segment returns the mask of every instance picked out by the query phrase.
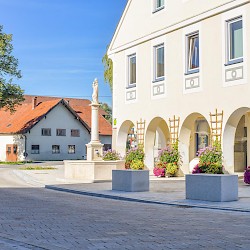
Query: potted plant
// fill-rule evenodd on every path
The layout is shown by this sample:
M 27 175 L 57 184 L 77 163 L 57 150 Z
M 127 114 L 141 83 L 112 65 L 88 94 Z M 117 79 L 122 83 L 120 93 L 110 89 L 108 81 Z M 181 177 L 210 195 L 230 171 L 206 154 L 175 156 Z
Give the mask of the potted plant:
M 165 172 L 167 163 L 163 162 L 159 162 L 161 161 L 158 162 L 157 161 L 153 170 L 154 175 L 158 177 L 165 177 Z
M 223 174 L 223 164 L 222 166 L 223 157 L 221 147 L 219 143 L 215 142 L 213 146 L 206 147 L 202 149 L 199 150 L 197 154 L 199 158 L 199 162 L 194 168 L 192 172 L 193 174 L 198 173 L 217 174 Z
M 175 163 L 168 163 L 166 166 L 166 176 L 170 177 L 174 176 L 177 172 L 179 168 L 177 164 L 178 163 L 173 162 Z
M 144 162 L 145 154 L 142 148 L 140 147 L 136 148 L 132 148 L 127 151 L 125 158 L 125 168 L 128 169 L 132 169 L 134 168 L 130 168 L 136 165 L 132 162 L 136 161 L 138 166 L 139 163 L 141 167 L 140 169 L 144 169 Z
M 113 170 L 112 173 L 112 190 L 125 191 L 134 192 L 149 191 L 149 172 L 148 170 L 144 170 L 145 165 L 144 164 L 144 159 L 145 155 L 143 149 L 140 147 L 136 148 L 133 148 L 127 151 L 125 158 L 125 166 L 126 170 Z
M 191 174 L 186 175 L 186 198 L 188 199 L 210 201 L 231 201 L 238 200 L 238 175 L 229 175 L 223 173 L 223 164 L 222 166 L 223 157 L 220 143 L 216 142 L 213 145 L 200 150 L 198 151 L 199 162 L 194 168 Z
M 103 160 L 106 161 L 114 161 L 121 160 L 122 158 L 120 154 L 116 151 L 111 149 L 108 150 L 103 152 Z
M 170 177 L 175 176 L 178 171 L 182 161 L 181 160 L 181 156 L 178 149 L 178 140 L 174 145 L 170 146 L 167 147 L 159 151 L 158 160 L 155 165 L 154 172 L 154 173 L 157 177 L 157 175 L 161 170 L 159 169 L 164 169 L 165 175 L 166 176 Z

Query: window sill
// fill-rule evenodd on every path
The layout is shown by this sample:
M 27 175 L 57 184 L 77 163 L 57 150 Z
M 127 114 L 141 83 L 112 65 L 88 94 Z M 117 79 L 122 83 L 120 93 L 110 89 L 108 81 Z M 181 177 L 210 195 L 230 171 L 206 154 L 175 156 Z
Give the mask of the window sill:
M 160 7 L 156 9 L 151 13 L 154 14 L 164 9 L 165 7 L 166 6 L 161 6 L 163 7 Z
M 223 65 L 225 66 L 229 66 L 235 64 L 242 63 L 243 62 L 243 58 L 241 58 L 239 59 L 233 60 L 228 62 L 225 64 Z
M 185 75 L 189 75 L 199 73 L 200 70 L 198 69 L 194 69 L 196 70 L 189 71 L 184 74 Z
M 165 77 L 160 77 L 162 78 L 158 78 L 152 81 L 152 83 L 155 83 L 160 82 L 165 80 Z
M 130 85 L 125 88 L 128 89 L 135 88 L 136 86 L 136 84 L 131 85 L 133 84 Z

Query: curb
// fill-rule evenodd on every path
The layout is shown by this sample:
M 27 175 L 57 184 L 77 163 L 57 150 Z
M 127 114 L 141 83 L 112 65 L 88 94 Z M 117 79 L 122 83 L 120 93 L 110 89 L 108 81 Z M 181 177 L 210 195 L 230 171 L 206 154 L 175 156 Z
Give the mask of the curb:
M 103 198 L 117 200 L 132 202 L 142 203 L 149 204 L 164 205 L 177 207 L 184 208 L 192 208 L 207 209 L 225 211 L 250 213 L 250 208 L 249 210 L 240 208 L 236 208 L 224 207 L 199 205 L 183 203 L 167 202 L 155 201 L 143 199 L 125 197 L 114 195 L 104 194 L 85 191 L 76 190 L 64 188 L 59 187 L 51 185 L 45 185 L 45 188 L 51 190 L 65 192 L 75 194 L 83 195 L 93 197 Z
M 44 187 L 46 186 L 42 183 L 38 181 L 36 181 L 31 177 L 27 174 L 23 172 L 20 172 L 24 170 L 12 170 L 13 173 L 19 178 L 24 181 L 28 184 L 32 185 L 33 186 L 40 187 Z

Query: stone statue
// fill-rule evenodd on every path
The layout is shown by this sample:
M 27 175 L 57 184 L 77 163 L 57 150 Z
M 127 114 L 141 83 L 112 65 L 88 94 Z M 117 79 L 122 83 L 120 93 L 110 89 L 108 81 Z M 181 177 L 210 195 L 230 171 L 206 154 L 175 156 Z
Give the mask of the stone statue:
M 99 80 L 95 79 L 92 85 L 93 88 L 92 101 L 93 104 L 99 104 L 98 99 L 98 81 Z

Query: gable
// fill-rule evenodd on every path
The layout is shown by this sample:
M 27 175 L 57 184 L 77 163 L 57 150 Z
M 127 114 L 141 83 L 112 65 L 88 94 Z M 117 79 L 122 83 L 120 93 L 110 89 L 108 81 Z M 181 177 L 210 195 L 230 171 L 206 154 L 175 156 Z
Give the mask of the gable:
M 52 97 L 36 96 L 36 102 L 37 104 L 35 108 L 33 108 L 33 102 L 34 96 L 25 95 L 25 100 L 22 105 L 18 106 L 16 112 L 12 114 L 8 111 L 3 110 L 5 109 L 0 109 L 0 134 L 10 134 L 25 133 L 32 128 L 38 123 L 58 105 L 63 105 L 71 113 L 72 117 L 77 119 L 81 124 L 84 127 L 90 132 L 91 130 L 91 108 L 89 105 L 91 101 L 83 99 L 66 98 L 65 97 L 66 101 L 57 97 Z M 103 117 L 104 111 L 100 109 L 99 116 L 99 129 L 100 135 L 112 135 L 112 127 L 110 123 Z
M 213 10 L 217 7 L 222 8 L 231 7 L 228 5 L 236 4 L 237 1 L 227 0 L 187 0 L 165 0 L 165 8 L 153 14 L 153 6 L 154 0 L 129 0 L 112 39 L 108 52 L 109 56 L 117 52 L 135 45 L 161 35 L 174 29 L 179 24 L 191 18 L 197 17 L 200 14 L 206 14 L 208 11 Z M 248 1 L 240 1 L 243 2 L 250 2 Z
M 67 104 L 62 101 L 61 101 L 52 109 L 35 125 L 30 129 L 29 133 L 32 134 L 41 135 L 41 128 L 48 128 L 52 129 L 53 133 L 55 133 L 56 129 L 66 129 L 68 132 L 72 129 L 80 129 L 81 131 L 85 131 L 85 133 L 90 134 L 90 129 L 87 125 L 82 123 L 81 119 L 77 116 L 68 108 Z

